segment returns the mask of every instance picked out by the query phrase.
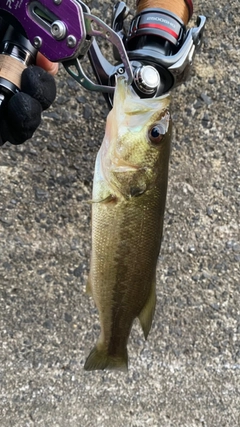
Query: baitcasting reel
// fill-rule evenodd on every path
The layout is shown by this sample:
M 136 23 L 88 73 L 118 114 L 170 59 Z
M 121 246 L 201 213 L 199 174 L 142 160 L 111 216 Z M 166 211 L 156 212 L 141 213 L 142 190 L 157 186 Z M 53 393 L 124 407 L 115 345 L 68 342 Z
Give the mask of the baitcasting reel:
M 100 19 L 92 15 L 88 7 L 81 0 L 1 0 L 0 9 L 0 16 L 5 24 L 0 30 L 0 102 L 20 90 L 20 77 L 24 68 L 34 63 L 38 50 L 51 61 L 62 62 L 68 73 L 85 88 L 89 90 L 103 92 L 107 103 L 111 108 L 115 84 L 115 76 L 123 75 L 140 97 L 155 97 L 167 92 L 185 81 L 191 68 L 195 52 L 200 46 L 206 18 L 202 16 L 198 17 L 197 27 L 187 30 L 182 20 L 172 12 L 162 9 L 144 9 L 133 18 L 127 32 L 125 28 L 125 21 L 129 11 L 125 3 L 120 0 L 114 8 L 111 28 Z M 107 60 L 102 53 L 97 42 L 97 36 L 112 42 L 115 62 L 114 66 Z M 81 61 L 87 54 L 98 83 L 93 82 L 84 72 Z M 190 10 L 189 17 L 192 12 L 192 0 L 186 0 Z
M 0 11 L 0 102 L 20 90 L 21 74 L 24 68 L 35 62 L 37 52 L 39 51 L 51 61 L 56 62 L 62 62 L 68 72 L 81 84 L 90 90 L 114 92 L 114 87 L 104 86 L 104 84 L 95 84 L 84 79 L 84 73 L 77 70 L 82 70 L 80 61 L 88 52 L 96 35 L 108 40 L 114 45 L 125 67 L 127 79 L 130 85 L 133 79 L 132 70 L 121 38 L 107 25 L 101 20 L 91 14 L 89 8 L 79 0 L 1 0 Z M 76 72 L 71 69 L 75 68 Z

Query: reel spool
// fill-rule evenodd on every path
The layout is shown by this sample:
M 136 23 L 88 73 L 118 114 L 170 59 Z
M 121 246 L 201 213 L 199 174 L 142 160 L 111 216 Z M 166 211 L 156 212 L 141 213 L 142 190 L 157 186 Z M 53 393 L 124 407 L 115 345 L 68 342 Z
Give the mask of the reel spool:
M 168 92 L 174 84 L 173 77 L 166 67 L 158 61 L 159 55 L 162 57 L 170 57 L 176 54 L 181 46 L 183 45 L 186 34 L 186 26 L 192 15 L 193 9 L 192 0 L 139 0 L 137 3 L 137 13 L 131 22 L 129 32 L 126 39 L 126 48 L 130 60 L 141 64 L 135 71 L 134 88 L 137 93 L 142 97 L 154 96 Z M 142 74 L 148 74 L 148 81 L 151 80 L 153 84 L 147 86 L 142 84 Z M 149 66 L 155 69 L 155 74 L 151 69 L 145 68 Z

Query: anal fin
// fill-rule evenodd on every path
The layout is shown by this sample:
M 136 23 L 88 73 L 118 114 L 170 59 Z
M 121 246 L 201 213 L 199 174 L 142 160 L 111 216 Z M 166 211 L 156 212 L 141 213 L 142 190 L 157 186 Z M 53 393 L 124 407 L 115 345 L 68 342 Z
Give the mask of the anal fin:
M 154 315 L 156 303 L 156 280 L 154 280 L 152 284 L 149 296 L 147 301 L 145 305 L 140 313 L 138 317 L 142 328 L 144 333 L 145 339 L 147 339 L 147 337 L 151 328 L 152 323 Z

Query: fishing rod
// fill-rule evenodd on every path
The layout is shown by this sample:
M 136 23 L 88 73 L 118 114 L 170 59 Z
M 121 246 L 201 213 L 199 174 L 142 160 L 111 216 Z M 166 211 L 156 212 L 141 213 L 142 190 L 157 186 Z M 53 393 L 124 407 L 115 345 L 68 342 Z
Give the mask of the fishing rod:
M 192 0 L 137 0 L 136 13 L 126 30 L 130 10 L 122 0 L 114 6 L 111 26 L 106 25 L 100 18 L 93 15 L 87 5 L 80 0 L 1 0 L 0 9 L 0 16 L 5 24 L 1 26 L 0 37 L 0 104 L 14 94 L 21 90 L 21 72 L 28 66 L 35 63 L 37 52 L 40 52 L 51 61 L 62 63 L 69 74 L 80 84 L 88 90 L 102 92 L 110 108 L 112 105 L 116 76 L 122 75 L 141 98 L 158 96 L 167 92 L 185 81 L 192 66 L 194 55 L 200 46 L 206 18 L 202 16 L 197 17 L 197 26 L 189 29 L 186 27 L 193 13 Z M 113 47 L 114 64 L 110 63 L 102 53 L 98 43 L 99 37 L 109 41 Z M 92 81 L 84 71 L 82 61 L 87 56 L 89 57 L 97 82 Z

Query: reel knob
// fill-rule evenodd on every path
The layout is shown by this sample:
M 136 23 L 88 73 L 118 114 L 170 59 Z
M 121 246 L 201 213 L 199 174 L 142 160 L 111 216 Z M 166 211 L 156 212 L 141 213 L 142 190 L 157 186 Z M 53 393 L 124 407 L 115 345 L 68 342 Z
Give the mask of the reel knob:
M 154 94 L 157 90 L 160 84 L 160 77 L 158 72 L 154 67 L 149 65 L 145 65 L 140 67 L 135 70 L 134 77 L 134 82 L 137 88 L 143 93 L 147 95 L 148 94 Z

